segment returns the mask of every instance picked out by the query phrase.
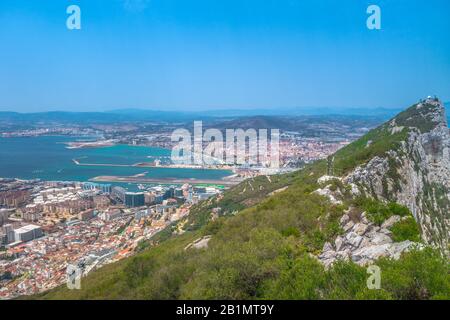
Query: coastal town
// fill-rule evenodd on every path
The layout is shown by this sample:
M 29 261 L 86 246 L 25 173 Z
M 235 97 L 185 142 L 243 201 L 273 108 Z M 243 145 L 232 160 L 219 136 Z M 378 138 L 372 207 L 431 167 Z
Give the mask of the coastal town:
M 92 183 L 72 183 L 29 181 L 10 179 L 0 179 L 0 186 L 0 231 L 0 236 L 2 251 L 0 251 L 0 298 L 9 299 L 20 296 L 34 294 L 53 288 L 67 281 L 66 270 L 69 264 L 82 269 L 83 276 L 105 264 L 125 258 L 136 252 L 142 243 L 149 240 L 160 231 L 188 214 L 190 206 L 200 201 L 219 194 L 222 189 L 212 186 L 159 186 L 151 187 L 142 192 L 129 192 L 123 187 Z

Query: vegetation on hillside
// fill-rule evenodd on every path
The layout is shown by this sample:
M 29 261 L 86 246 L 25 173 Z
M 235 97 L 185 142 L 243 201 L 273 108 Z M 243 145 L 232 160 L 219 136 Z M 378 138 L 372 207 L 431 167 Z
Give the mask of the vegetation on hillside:
M 200 203 L 192 207 L 184 229 L 188 231 L 196 230 L 205 225 L 210 220 L 212 210 L 216 208 L 220 208 L 220 216 L 227 216 L 232 215 L 246 208 L 248 208 L 259 203 L 269 196 L 269 194 L 274 193 L 293 184 L 302 179 L 297 172 L 287 174 L 274 176 L 259 176 L 245 181 L 225 192 L 222 198 L 214 198 Z M 321 161 L 315 164 L 315 168 L 320 171 L 324 170 L 324 162 Z M 309 166 L 306 170 L 310 172 Z
M 365 163 L 376 156 L 384 156 L 387 151 L 392 150 L 397 150 L 401 142 L 405 140 L 408 134 L 408 129 L 404 128 L 400 131 L 392 134 L 387 124 L 383 125 L 370 131 L 364 136 L 335 153 L 334 160 L 334 167 L 335 175 L 344 175 L 348 173 L 357 166 Z
M 431 130 L 436 126 L 432 115 L 436 110 L 437 106 L 429 103 L 422 103 L 422 106 L 420 107 L 416 104 L 412 106 L 404 111 L 400 113 L 395 117 L 396 123 L 398 126 L 413 127 L 417 128 L 421 133 L 429 132 Z M 436 102 L 439 100 L 435 100 Z
M 412 215 L 408 208 L 405 207 L 394 202 L 391 202 L 387 204 L 381 202 L 373 199 L 363 197 L 359 197 L 353 202 L 358 206 L 362 208 L 367 214 L 368 217 L 371 221 L 379 226 L 381 226 L 384 221 L 395 215 L 402 217 L 411 216 Z
M 421 242 L 420 229 L 416 221 L 412 216 L 409 216 L 405 219 L 400 221 L 394 224 L 390 229 L 392 233 L 392 239 L 396 242 L 400 242 L 408 240 L 415 242 Z
M 324 174 L 324 165 L 313 165 L 298 173 L 296 181 L 289 188 L 234 216 L 223 216 L 195 230 L 170 239 L 129 259 L 104 267 L 82 280 L 82 290 L 68 290 L 63 287 L 37 297 L 47 299 L 195 299 L 386 299 L 411 298 L 450 298 L 449 265 L 438 253 L 430 249 L 410 252 L 397 261 L 381 260 L 377 263 L 382 269 L 382 290 L 368 290 L 366 283 L 368 276 L 366 269 L 349 262 L 342 262 L 327 270 L 310 254 L 320 252 L 325 241 L 333 239 L 341 232 L 338 222 L 347 204 L 339 206 L 330 204 L 326 199 L 312 192 L 318 187 L 317 178 Z M 213 235 L 206 249 L 184 249 L 188 244 L 205 235 Z M 404 208 L 391 205 L 390 213 L 402 215 Z M 422 268 L 416 268 L 412 261 L 416 262 Z

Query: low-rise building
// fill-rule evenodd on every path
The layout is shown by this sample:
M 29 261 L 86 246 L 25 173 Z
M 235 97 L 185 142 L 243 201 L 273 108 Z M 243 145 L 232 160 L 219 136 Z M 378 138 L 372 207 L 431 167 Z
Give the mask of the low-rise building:
M 94 216 L 94 211 L 93 209 L 89 209 L 84 211 L 83 211 L 78 214 L 78 219 L 84 221 L 92 219 Z

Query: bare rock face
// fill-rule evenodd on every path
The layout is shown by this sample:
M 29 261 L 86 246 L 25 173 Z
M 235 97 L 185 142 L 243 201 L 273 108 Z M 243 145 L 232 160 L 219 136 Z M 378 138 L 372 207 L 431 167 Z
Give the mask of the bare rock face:
M 360 236 L 363 236 L 366 232 L 369 226 L 367 224 L 361 223 L 357 223 L 353 228 L 353 232 Z
M 333 191 L 330 189 L 330 185 L 320 188 L 314 191 L 315 193 L 325 197 L 333 204 L 337 205 L 342 204 L 342 201 L 338 199 L 343 195 L 339 194 L 336 194 L 340 192 Z
M 208 247 L 208 244 L 212 237 L 213 236 L 208 235 L 201 238 L 197 239 L 191 243 L 187 245 L 184 249 L 185 251 L 189 249 L 203 249 Z
M 337 237 L 334 242 L 334 245 L 328 242 L 324 246 L 322 252 L 318 258 L 327 268 L 339 260 L 351 260 L 360 265 L 367 265 L 382 257 L 386 257 L 396 259 L 400 258 L 402 253 L 416 247 L 421 247 L 421 245 L 407 240 L 402 242 L 394 243 L 389 235 L 390 231 L 387 229 L 381 228 L 368 221 L 363 213 L 359 223 L 354 224 L 342 235 Z M 344 214 L 340 222 L 341 227 L 347 226 L 352 222 L 348 214 Z M 385 221 L 390 220 L 390 228 L 394 223 L 391 221 L 400 221 L 400 216 L 394 216 Z
M 400 147 L 396 148 L 387 152 L 382 156 L 376 156 L 367 163 L 358 167 L 351 173 L 343 179 L 344 182 L 358 185 L 362 191 L 380 200 L 397 202 L 409 208 L 413 214 L 420 227 L 423 240 L 428 244 L 439 247 L 447 253 L 450 235 L 450 134 L 443 105 L 438 99 L 427 99 L 402 113 L 385 125 L 387 132 L 396 133 L 407 128 L 407 141 L 402 141 Z M 396 221 L 386 221 L 385 229 Z
M 393 225 L 401 220 L 401 217 L 397 216 L 393 216 L 384 221 L 383 224 L 381 226 L 382 229 L 387 229 L 393 226 Z

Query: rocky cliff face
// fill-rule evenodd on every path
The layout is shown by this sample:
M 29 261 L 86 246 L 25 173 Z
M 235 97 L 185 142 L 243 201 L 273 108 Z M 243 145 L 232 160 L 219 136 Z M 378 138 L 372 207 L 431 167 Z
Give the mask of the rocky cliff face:
M 374 157 L 367 163 L 359 166 L 344 178 L 344 182 L 357 185 L 361 192 L 383 201 L 395 201 L 409 208 L 420 226 L 423 240 L 427 243 L 437 246 L 448 252 L 450 225 L 450 134 L 443 104 L 438 99 L 428 99 L 413 106 L 385 124 L 383 129 L 392 134 L 405 131 L 407 139 L 399 142 L 399 146 L 390 150 L 383 155 Z

